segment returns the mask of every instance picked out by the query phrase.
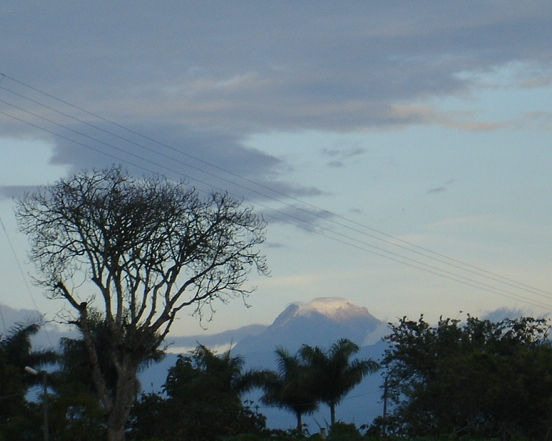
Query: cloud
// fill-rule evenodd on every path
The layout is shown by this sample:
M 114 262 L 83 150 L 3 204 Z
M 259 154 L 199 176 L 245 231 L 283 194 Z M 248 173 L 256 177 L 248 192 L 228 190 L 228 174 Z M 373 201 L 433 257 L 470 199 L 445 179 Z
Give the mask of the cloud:
M 427 193 L 430 194 L 436 194 L 441 193 L 447 190 L 445 186 L 441 186 L 439 187 L 433 187 L 429 189 L 428 189 Z
M 321 152 L 325 155 L 331 157 L 348 158 L 360 155 L 364 153 L 365 149 L 357 147 L 353 147 L 351 148 L 341 148 L 325 149 Z
M 348 159 L 361 155 L 365 153 L 365 149 L 356 146 L 350 147 L 337 146 L 330 149 L 322 149 L 322 155 L 333 159 L 326 164 L 330 167 L 337 168 L 343 167 Z
M 8 199 L 17 198 L 21 197 L 28 193 L 31 193 L 41 188 L 41 186 L 29 185 L 0 185 L 0 200 L 4 199 Z
M 117 161 L 137 173 L 159 172 L 189 179 L 193 185 L 229 188 L 241 196 L 263 198 L 267 195 L 240 178 L 251 179 L 275 188 L 280 195 L 308 196 L 321 193 L 318 189 L 299 188 L 282 177 L 292 164 L 243 144 L 249 135 L 284 130 L 349 131 L 420 124 L 445 126 L 472 131 L 489 131 L 512 126 L 510 121 L 482 121 L 468 112 L 446 112 L 421 104 L 432 98 L 461 93 L 478 83 L 471 73 L 489 72 L 514 63 L 532 66 L 530 85 L 548 84 L 552 69 L 549 46 L 552 35 L 552 16 L 549 1 L 493 3 L 432 1 L 422 8 L 415 2 L 357 2 L 340 9 L 332 1 L 265 3 L 243 0 L 236 3 L 195 1 L 157 4 L 140 0 L 131 9 L 106 0 L 87 4 L 75 4 L 55 0 L 48 2 L 3 2 L 0 11 L 5 20 L 0 48 L 5 66 L 10 69 L 0 81 L 0 112 L 7 112 L 27 123 L 0 114 L 0 136 L 33 136 L 55 143 L 53 161 L 76 169 L 105 166 Z M 119 129 L 98 118 L 98 114 L 148 135 L 150 141 L 130 135 L 131 143 L 98 133 L 82 121 L 121 133 Z M 340 146 L 325 152 L 330 168 L 347 166 L 347 160 L 363 153 L 363 149 Z M 93 115 L 67 105 L 67 100 L 91 111 Z M 152 142 L 152 138 L 175 147 L 177 152 Z M 50 111 L 53 106 L 66 116 Z
M 529 112 L 524 115 L 520 118 L 519 125 L 526 125 L 530 124 L 540 129 L 548 130 L 552 130 L 552 112 L 536 111 L 538 112 Z
M 427 194 L 438 194 L 447 191 L 448 187 L 457 180 L 455 179 L 450 179 L 445 182 L 441 185 L 439 186 L 433 187 L 427 190 Z
M 282 224 L 288 224 L 293 225 L 304 231 L 310 232 L 319 231 L 320 223 L 325 221 L 334 217 L 334 214 L 326 210 L 321 209 L 297 207 L 295 206 L 288 206 L 278 209 L 264 210 L 263 215 L 269 223 Z M 322 227 L 320 231 L 324 231 Z
M 467 131 L 488 131 L 512 127 L 517 124 L 513 121 L 480 121 L 476 120 L 471 112 L 463 111 L 454 111 L 438 109 L 425 105 L 420 105 L 415 104 L 411 105 L 397 105 L 392 108 L 391 113 L 395 118 L 400 119 L 406 124 L 428 124 L 459 129 Z
M 485 313 L 482 318 L 486 320 L 489 320 L 493 322 L 497 322 L 506 319 L 515 319 L 521 317 L 525 315 L 530 315 L 527 310 L 517 309 L 503 307 L 498 309 L 491 311 Z
M 403 123 L 404 119 L 390 111 L 390 104 L 462 91 L 471 81 L 456 75 L 460 71 L 482 71 L 516 61 L 542 65 L 542 78 L 550 72 L 549 46 L 552 24 L 549 3 L 537 1 L 522 5 L 510 0 L 497 8 L 495 4 L 438 2 L 423 8 L 412 2 L 388 2 L 378 5 L 361 2 L 337 10 L 330 1 L 297 3 L 284 2 L 262 5 L 243 0 L 236 5 L 224 2 L 156 5 L 139 1 L 131 11 L 106 1 L 88 5 L 74 5 L 55 1 L 35 5 L 2 5 L 2 15 L 9 18 L 1 45 L 4 61 L 13 69 L 11 73 L 51 92 L 109 114 L 129 117 L 137 113 L 148 119 L 166 119 L 203 128 L 255 131 L 282 129 L 312 128 L 341 130 Z M 20 38 L 22 28 L 28 32 L 25 39 Z
M 536 76 L 526 79 L 522 82 L 523 87 L 537 88 L 549 86 L 552 82 L 552 74 L 547 73 L 549 74 L 544 74 Z

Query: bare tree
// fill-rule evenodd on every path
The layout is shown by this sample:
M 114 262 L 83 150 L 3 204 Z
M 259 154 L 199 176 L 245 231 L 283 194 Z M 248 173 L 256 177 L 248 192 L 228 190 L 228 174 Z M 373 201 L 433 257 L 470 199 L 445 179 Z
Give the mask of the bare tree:
M 31 256 L 39 271 L 38 281 L 49 290 L 51 297 L 66 300 L 74 313 L 72 321 L 81 332 L 86 345 L 94 384 L 100 401 L 106 412 L 109 441 L 124 441 L 126 424 L 136 389 L 136 372 L 140 363 L 154 354 L 165 338 L 180 310 L 189 307 L 197 314 L 217 300 L 226 301 L 234 297 L 245 296 L 251 292 L 244 284 L 251 269 L 267 274 L 266 260 L 257 247 L 264 241 L 264 221 L 227 194 L 215 193 L 205 200 L 182 184 L 159 178 L 134 179 L 116 168 L 79 174 L 60 181 L 53 186 L 26 196 L 17 202 L 16 214 L 21 230 L 29 236 L 31 244 Z M 91 327 L 98 319 L 106 325 L 111 343 L 104 348 L 116 372 L 116 384 L 110 387 L 99 361 L 98 348 L 94 341 Z

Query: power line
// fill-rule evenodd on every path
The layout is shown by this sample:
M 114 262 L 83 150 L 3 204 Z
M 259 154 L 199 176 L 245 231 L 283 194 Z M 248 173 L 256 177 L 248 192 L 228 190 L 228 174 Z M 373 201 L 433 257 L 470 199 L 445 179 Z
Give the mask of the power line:
M 5 234 L 7 241 L 13 257 L 25 286 L 25 288 L 37 312 L 41 312 L 31 290 L 25 273 L 22 265 L 15 249 L 9 235 L 4 223 L 0 217 L 0 225 Z M 46 329 L 45 334 L 49 344 L 53 347 L 53 345 L 50 334 Z M 2 319 L 4 327 L 6 329 L 5 319 L 2 311 Z M 43 323 L 44 317 L 42 313 L 41 320 Z
M 168 144 L 159 141 L 49 94 L 2 73 L 2 78 L 7 78 L 32 90 L 94 117 L 176 152 L 235 177 L 243 181 L 266 189 L 277 195 L 293 200 L 305 206 L 314 208 L 320 212 L 310 212 L 302 207 L 293 205 L 277 197 L 260 192 L 256 189 L 219 176 L 196 166 L 192 166 L 175 158 L 142 145 L 96 125 L 85 121 L 7 88 L 0 87 L 1 89 L 32 102 L 42 107 L 115 137 L 155 155 L 161 156 L 199 172 L 247 190 L 273 201 L 277 201 L 289 207 L 295 208 L 326 223 L 331 223 L 403 250 L 484 279 L 489 280 L 517 289 L 528 291 L 549 300 L 551 293 L 514 280 L 412 243 L 346 218 L 337 214 L 274 189 L 245 177 L 240 176 L 230 171 L 189 154 Z M 315 232 L 336 241 L 409 266 L 474 287 L 543 307 L 545 304 L 536 302 L 528 298 L 463 275 L 455 273 L 401 254 L 393 252 L 335 231 L 331 229 L 316 227 Z M 0 102 L 83 137 L 148 163 L 180 175 L 180 172 L 112 144 L 71 128 L 1 99 Z M 73 139 L 5 112 L 0 113 L 64 139 L 152 173 L 153 171 L 139 164 L 134 163 L 92 146 Z M 279 216 L 298 221 L 309 225 L 308 221 L 296 216 L 276 210 Z M 334 219 L 321 216 L 323 211 L 357 227 L 352 227 Z M 196 178 L 188 177 L 204 185 L 211 185 Z M 327 236 L 327 232 L 341 237 L 341 239 Z M 263 206 L 258 201 L 252 203 Z
M 321 215 L 306 210 L 302 207 L 294 206 L 283 200 L 258 191 L 259 186 L 279 196 L 296 201 L 300 204 L 324 212 L 331 214 L 334 218 L 323 218 L 324 221 L 346 228 L 392 246 L 397 247 L 440 263 L 480 276 L 485 277 L 508 286 L 529 291 L 536 295 L 549 299 L 552 293 L 515 280 L 437 252 L 425 247 L 404 240 L 322 208 L 316 205 L 274 189 L 264 184 L 240 175 L 168 144 L 155 139 L 100 115 L 89 111 L 85 109 L 2 73 L 2 76 L 32 90 L 112 125 L 175 152 L 246 182 L 254 186 L 254 189 L 221 177 L 198 167 L 192 168 L 215 178 L 240 187 L 257 194 L 298 209 L 309 215 L 322 219 Z M 0 87 L 2 89 L 57 113 L 115 137 L 152 153 L 160 155 L 170 160 L 176 159 L 162 153 L 153 151 L 152 149 L 113 132 L 59 110 L 7 88 Z M 347 225 L 335 220 L 336 217 L 352 225 Z M 186 167 L 191 167 L 188 163 L 183 163 Z M 357 227 L 363 228 L 360 231 Z
M 327 222 L 338 225 L 385 243 L 471 273 L 488 277 L 497 282 L 523 289 L 548 298 L 552 293 L 514 280 L 437 252 L 425 247 L 409 242 L 324 209 L 314 204 L 299 199 L 291 195 L 287 195 L 262 183 L 237 174 L 217 165 L 186 152 L 171 145 L 160 141 L 76 105 L 34 87 L 7 75 L 1 74 L 5 77 L 36 92 L 55 100 L 128 132 L 199 162 L 216 169 L 255 186 L 253 189 L 244 186 L 197 167 L 193 168 L 210 176 L 228 183 L 239 186 L 262 196 L 276 200 L 288 206 L 292 205 L 281 199 L 259 192 L 256 188 L 261 187 L 279 196 L 296 201 L 302 205 L 330 213 L 334 217 L 338 218 L 376 234 L 371 234 L 329 218 L 323 218 Z M 162 153 L 153 151 L 152 149 L 113 132 L 59 110 L 7 88 L 0 87 L 2 89 L 57 113 L 115 137 L 152 153 L 160 155 L 170 160 L 176 159 Z M 322 217 L 316 213 L 309 212 L 300 207 L 294 207 L 320 219 Z M 186 167 L 192 167 L 186 163 L 183 163 Z
M 481 282 L 461 276 L 457 277 L 449 272 L 426 264 L 410 258 L 406 257 L 406 260 L 413 262 L 417 265 L 413 266 L 418 269 L 429 270 L 430 273 L 447 278 L 453 277 L 453 279 L 451 280 L 467 282 L 473 287 L 473 283 L 477 283 L 479 288 L 489 289 L 494 290 L 491 292 L 502 294 L 510 297 L 515 294 L 494 288 L 486 284 L 481 284 Z M 138 158 L 138 159 L 146 161 L 147 159 L 111 144 L 105 142 L 78 131 L 75 130 L 44 117 L 33 112 L 28 111 L 4 100 L 0 100 L 6 104 L 12 106 L 17 109 L 24 112 L 47 121 L 57 126 L 73 132 L 92 140 L 108 146 L 117 150 Z M 103 151 L 75 140 L 66 137 L 58 133 L 36 125 L 20 118 L 15 118 L 23 122 L 26 122 L 37 128 L 48 131 L 56 136 L 60 136 L 65 139 L 104 154 L 106 154 L 111 157 L 113 156 Z M 372 248 L 372 250 L 363 249 L 386 258 L 390 258 L 388 254 L 396 255 L 397 254 L 380 248 L 373 245 L 364 243 L 366 245 Z M 405 264 L 405 256 L 399 256 L 401 260 L 392 258 L 390 259 Z M 348 239 L 353 239 L 340 233 L 332 232 Z M 162 168 L 169 169 L 162 164 L 154 163 L 157 166 Z M 384 256 L 380 253 L 372 251 L 375 249 L 387 254 Z M 128 161 L 118 157 L 114 159 L 122 160 L 128 163 Z M 528 298 L 522 297 L 523 301 L 530 301 Z M 133 165 L 145 169 L 137 164 L 133 163 Z M 303 221 L 302 219 L 296 217 L 296 220 Z M 13 117 L 15 116 L 3 112 L 9 116 Z M 205 185 L 205 181 L 198 181 Z M 337 241 L 344 243 L 341 239 Z M 421 265 L 426 268 L 420 268 Z M 316 212 L 312 215 L 316 216 Z M 291 215 L 285 214 L 289 217 Z
M 487 277 L 495 281 L 509 286 L 526 290 L 545 298 L 550 298 L 552 293 L 515 280 L 437 252 L 430 249 L 404 240 L 320 207 L 316 205 L 279 191 L 264 184 L 245 177 L 163 142 L 148 136 L 121 124 L 55 96 L 2 73 L 2 76 L 32 90 L 107 123 L 182 155 L 253 185 L 253 189 L 221 177 L 198 167 L 193 168 L 212 177 L 240 187 L 259 195 L 275 200 L 288 206 L 292 205 L 281 199 L 260 192 L 256 189 L 260 187 L 282 197 L 293 200 L 304 206 L 310 207 L 316 210 L 328 212 L 335 218 L 340 219 L 355 226 L 350 226 L 331 218 L 324 218 L 324 221 L 346 228 L 374 239 L 407 251 L 479 276 Z M 170 160 L 176 159 L 165 154 L 158 152 L 109 130 L 103 128 L 89 122 L 73 116 L 7 88 L 1 86 L 0 88 L 52 111 L 105 133 L 150 152 L 160 155 Z M 308 212 L 304 208 L 292 206 L 315 217 L 322 218 L 315 212 Z M 192 167 L 186 163 L 183 163 L 186 167 Z M 360 231 L 357 227 L 363 228 Z

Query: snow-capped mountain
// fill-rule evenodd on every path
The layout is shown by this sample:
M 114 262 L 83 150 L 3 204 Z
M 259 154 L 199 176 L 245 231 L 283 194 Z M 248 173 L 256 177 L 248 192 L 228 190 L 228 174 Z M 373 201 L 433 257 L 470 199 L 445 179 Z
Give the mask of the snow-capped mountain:
M 347 338 L 361 346 L 358 358 L 380 360 L 386 345 L 381 339 L 388 332 L 387 325 L 369 313 L 368 309 L 353 304 L 346 299 L 338 298 L 318 298 L 306 303 L 293 303 L 277 316 L 273 323 L 257 335 L 250 335 L 239 341 L 232 351 L 234 354 L 243 356 L 248 368 L 276 369 L 275 348 L 281 346 L 293 355 L 302 344 L 316 345 L 325 350 L 339 339 Z M 381 377 L 378 373 L 369 376 L 353 390 L 338 408 L 338 415 L 342 420 L 359 424 L 370 423 L 373 418 L 381 413 L 380 393 Z M 263 407 L 263 412 L 267 418 L 267 422 L 270 427 L 293 427 L 294 415 L 276 408 Z M 325 425 L 328 418 L 328 410 L 321 406 L 321 410 L 310 416 L 305 416 L 304 421 L 314 429 L 320 424 Z M 254 391 L 246 397 L 258 404 L 261 391 Z
M 328 319 L 337 322 L 343 322 L 360 318 L 369 318 L 373 320 L 378 320 L 370 314 L 366 308 L 355 305 L 343 298 L 332 298 L 317 298 L 308 303 L 294 303 L 289 306 L 275 319 L 274 326 L 283 326 L 287 322 L 295 317 L 311 317 L 317 315 L 323 315 Z
M 238 342 L 234 349 L 236 354 L 249 354 L 274 350 L 277 346 L 282 346 L 291 352 L 295 351 L 303 344 L 315 345 L 326 347 L 341 338 L 347 338 L 361 346 L 367 341 L 374 344 L 383 334 L 384 324 L 368 312 L 366 308 L 355 305 L 345 299 L 339 298 L 318 298 L 306 303 L 294 303 L 290 305 L 263 331 L 256 335 L 251 335 Z

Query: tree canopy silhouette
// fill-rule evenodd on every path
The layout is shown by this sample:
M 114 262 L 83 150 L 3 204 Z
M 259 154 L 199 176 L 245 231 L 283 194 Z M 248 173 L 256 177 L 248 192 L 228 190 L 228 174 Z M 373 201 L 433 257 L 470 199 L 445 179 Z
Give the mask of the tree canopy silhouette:
M 340 339 L 331 346 L 327 352 L 316 346 L 302 345 L 299 353 L 309 369 L 312 382 L 313 392 L 318 399 L 328 405 L 330 409 L 330 419 L 332 427 L 336 421 L 335 408 L 352 388 L 362 381 L 363 377 L 369 373 L 375 372 L 378 368 L 378 364 L 372 360 L 351 360 L 351 357 L 360 351 L 358 345 L 347 339 Z
M 552 403 L 550 399 L 552 388 L 552 347 L 547 337 L 550 324 L 547 320 L 524 317 L 493 322 L 468 316 L 465 322 L 455 319 L 441 318 L 436 326 L 432 326 L 421 317 L 416 321 L 404 318 L 396 325 L 392 325 L 392 332 L 386 339 L 390 344 L 382 362 L 386 372 L 388 390 L 387 395 L 395 404 L 390 421 L 395 430 L 418 436 L 424 435 L 433 436 L 445 433 L 471 437 L 497 437 L 504 439 L 549 439 L 552 420 Z
M 31 259 L 36 263 L 39 274 L 37 280 L 48 289 L 52 297 L 65 300 L 70 307 L 72 320 L 82 334 L 91 366 L 92 378 L 99 399 L 107 414 L 108 441 L 124 440 L 124 429 L 136 389 L 136 371 L 141 362 L 153 355 L 160 346 L 180 311 L 187 307 L 199 315 L 217 299 L 224 301 L 250 293 L 244 285 L 251 268 L 267 274 L 266 262 L 258 247 L 264 240 L 264 222 L 250 209 L 226 194 L 214 193 L 202 200 L 194 189 L 159 177 L 136 179 L 116 167 L 110 169 L 81 173 L 60 181 L 54 185 L 28 195 L 17 202 L 16 214 L 20 228 L 31 240 Z M 106 349 L 116 373 L 115 386 L 109 388 L 108 373 L 103 370 L 91 330 L 91 317 L 104 323 L 110 343 Z
M 31 337 L 38 332 L 41 325 L 34 323 L 26 325 L 17 324 L 4 336 L 0 336 L 0 439 L 13 439 L 23 436 L 27 432 L 32 431 L 34 427 L 29 427 L 29 417 L 25 399 L 25 395 L 29 387 L 41 382 L 41 377 L 24 372 L 26 366 L 37 368 L 56 361 L 56 355 L 53 351 L 45 350 L 32 350 Z
M 297 421 L 296 429 L 301 434 L 303 429 L 302 420 L 302 416 L 313 412 L 318 408 L 317 397 L 313 394 L 312 385 L 312 378 L 307 368 L 298 355 L 292 355 L 283 348 L 279 347 L 275 351 L 277 358 L 278 372 L 264 371 L 259 374 L 263 377 L 258 383 L 265 390 L 261 400 L 266 404 L 290 410 L 295 414 Z
M 241 433 L 258 432 L 264 428 L 265 420 L 263 416 L 255 412 L 241 402 L 241 394 L 253 386 L 243 368 L 243 358 L 232 356 L 230 350 L 219 355 L 202 345 L 198 345 L 192 354 L 187 356 L 180 355 L 175 364 L 170 368 L 163 389 L 167 398 L 154 394 L 143 395 L 134 408 L 132 432 L 134 439 L 144 439 L 158 438 L 168 441 L 188 440 L 193 441 L 209 441 Z

